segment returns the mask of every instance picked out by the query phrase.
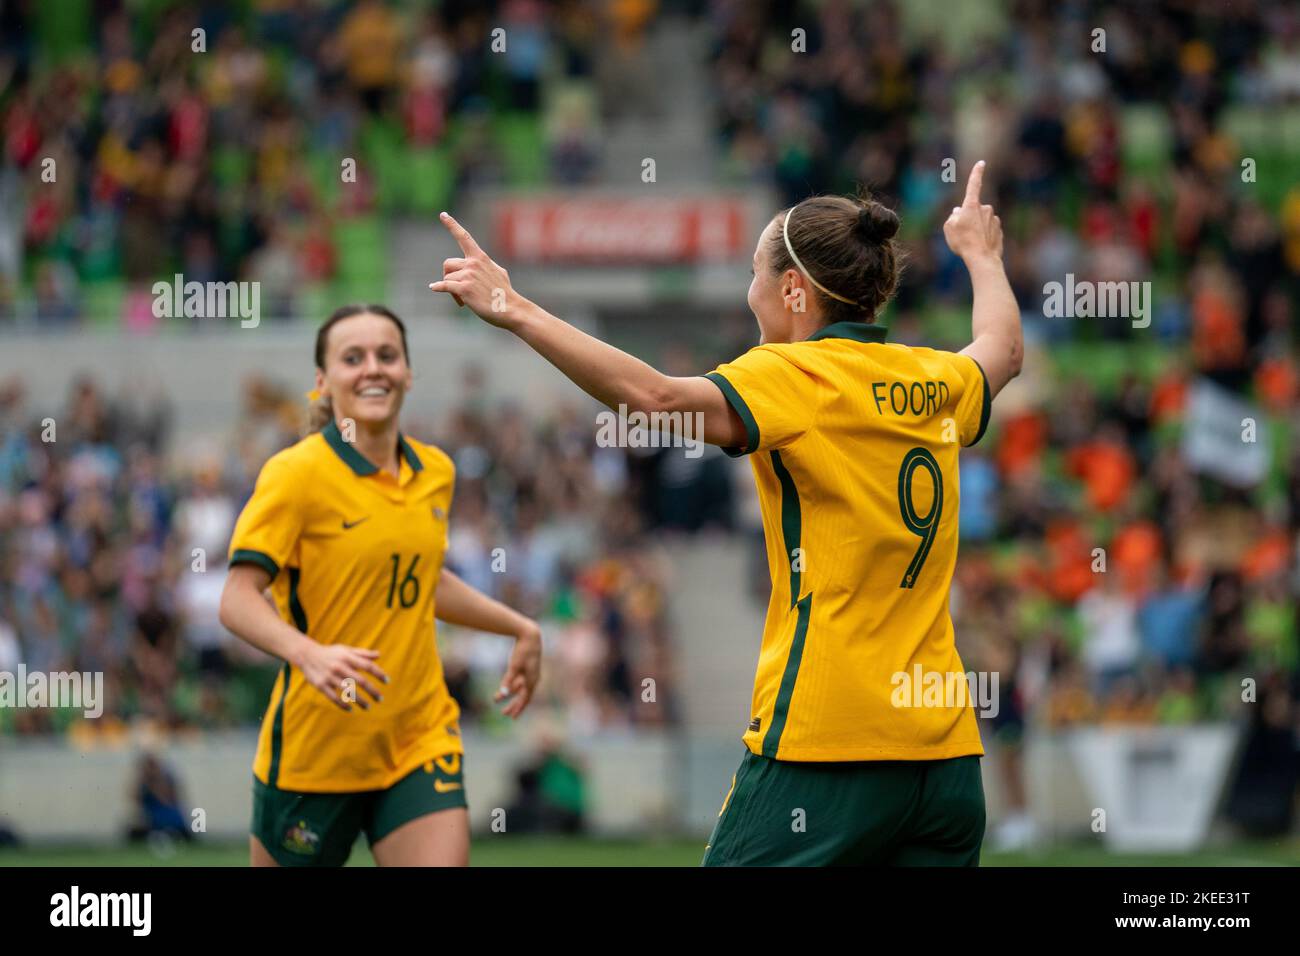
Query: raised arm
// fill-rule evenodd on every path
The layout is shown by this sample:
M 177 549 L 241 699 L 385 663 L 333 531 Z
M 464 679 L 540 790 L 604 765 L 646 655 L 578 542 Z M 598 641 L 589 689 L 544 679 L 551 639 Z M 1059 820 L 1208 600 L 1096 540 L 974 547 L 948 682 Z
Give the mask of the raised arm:
M 593 398 L 617 411 L 622 404 L 628 412 L 702 413 L 704 442 L 731 448 L 744 445 L 747 437 L 743 423 L 714 384 L 701 376 L 668 377 L 642 361 L 566 323 L 513 290 L 507 271 L 484 253 L 470 234 L 446 212 L 440 218 L 460 246 L 464 256 L 444 261 L 444 279 L 429 286 L 432 291 L 449 293 L 489 323 L 514 333 Z
M 944 225 L 944 235 L 952 251 L 962 258 L 970 274 L 973 291 L 972 324 L 972 343 L 961 351 L 977 361 L 985 373 L 992 396 L 996 396 L 1006 384 L 1020 372 L 1023 359 L 1023 342 L 1019 308 L 1005 273 L 1002 260 L 1003 240 L 1000 218 L 994 214 L 992 205 L 980 205 L 979 197 L 985 166 L 981 160 L 972 169 L 963 204 L 955 208 Z

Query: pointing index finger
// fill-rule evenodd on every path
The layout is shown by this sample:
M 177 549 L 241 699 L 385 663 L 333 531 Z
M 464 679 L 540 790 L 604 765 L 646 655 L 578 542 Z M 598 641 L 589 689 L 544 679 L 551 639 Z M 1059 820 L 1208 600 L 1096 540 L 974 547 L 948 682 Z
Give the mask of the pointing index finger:
M 969 178 L 965 195 L 964 204 L 976 206 L 980 205 L 980 193 L 985 167 L 985 161 L 981 160 L 974 165 Z
M 441 220 L 458 244 L 463 252 L 467 257 L 476 254 L 481 254 L 482 251 L 468 231 L 462 226 L 448 213 L 444 211 L 440 215 Z

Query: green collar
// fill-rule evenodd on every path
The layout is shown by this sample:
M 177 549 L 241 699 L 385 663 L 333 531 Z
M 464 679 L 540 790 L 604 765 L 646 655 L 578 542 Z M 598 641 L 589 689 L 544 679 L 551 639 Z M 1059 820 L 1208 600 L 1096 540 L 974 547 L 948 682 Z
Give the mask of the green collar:
M 820 328 L 805 341 L 813 341 L 828 338 L 845 338 L 860 342 L 884 342 L 887 334 L 886 327 L 876 324 L 852 321 L 839 321 Z
M 359 476 L 370 476 L 377 472 L 378 468 L 366 458 L 351 444 L 343 438 L 336 422 L 332 420 L 322 430 L 321 434 L 334 452 Z M 398 438 L 399 448 L 413 472 L 421 471 L 423 466 L 416 452 L 399 432 Z

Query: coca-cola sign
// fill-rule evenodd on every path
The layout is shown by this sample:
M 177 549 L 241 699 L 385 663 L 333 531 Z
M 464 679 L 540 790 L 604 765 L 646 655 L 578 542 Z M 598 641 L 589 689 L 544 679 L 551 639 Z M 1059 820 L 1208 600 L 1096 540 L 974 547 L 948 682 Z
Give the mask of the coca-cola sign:
M 554 196 L 502 199 L 493 207 L 494 243 L 504 260 L 520 262 L 653 264 L 735 260 L 748 257 L 756 237 L 749 235 L 746 206 L 740 198 L 678 198 L 672 199 L 591 197 L 573 198 Z

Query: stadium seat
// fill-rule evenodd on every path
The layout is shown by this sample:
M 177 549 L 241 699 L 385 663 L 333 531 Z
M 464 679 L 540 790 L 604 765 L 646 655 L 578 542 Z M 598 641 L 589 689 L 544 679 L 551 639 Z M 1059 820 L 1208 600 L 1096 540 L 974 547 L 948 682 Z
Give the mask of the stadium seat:
M 455 182 L 455 167 L 448 150 L 444 147 L 417 147 L 409 150 L 406 160 L 409 179 L 409 211 L 423 216 L 435 214 L 448 205 Z
M 252 163 L 252 155 L 249 150 L 229 145 L 222 145 L 214 150 L 211 160 L 213 175 L 219 187 L 224 190 L 237 187 L 247 182 L 250 174 Z
M 84 313 L 87 323 L 96 327 L 115 328 L 121 325 L 126 285 L 121 279 L 104 279 L 85 283 L 82 287 Z
M 317 148 L 310 152 L 307 159 L 310 178 L 323 204 L 330 208 L 337 200 L 341 185 L 340 169 L 341 157 L 333 150 Z
M 375 215 L 341 221 L 335 228 L 336 248 L 340 251 L 335 291 L 339 301 L 367 301 L 388 286 L 388 253 L 383 220 Z
M 365 124 L 361 134 L 362 160 L 370 165 L 375 184 L 377 201 L 381 210 L 388 213 L 402 212 L 408 205 L 407 195 L 410 179 L 406 152 L 402 145 L 402 130 L 392 120 L 373 118 Z
M 56 62 L 81 54 L 90 46 L 94 32 L 92 0 L 65 0 L 59 3 L 45 3 L 32 5 L 36 20 L 36 36 L 39 47 L 43 55 Z
M 1165 109 L 1152 103 L 1124 107 L 1121 118 L 1122 159 L 1125 177 L 1140 176 L 1154 177 L 1163 174 L 1170 165 L 1172 140 L 1168 115 Z
M 510 113 L 493 120 L 493 135 L 503 155 L 507 179 L 510 185 L 517 187 L 539 187 L 544 183 L 546 168 L 546 145 L 541 121 L 537 116 L 519 113 Z

